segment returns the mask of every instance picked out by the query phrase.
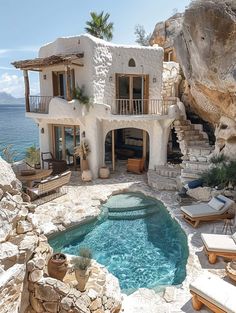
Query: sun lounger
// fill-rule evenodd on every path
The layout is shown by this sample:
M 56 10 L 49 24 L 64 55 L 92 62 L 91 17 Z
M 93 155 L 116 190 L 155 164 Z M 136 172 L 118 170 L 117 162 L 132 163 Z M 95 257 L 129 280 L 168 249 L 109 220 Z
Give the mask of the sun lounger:
M 181 211 L 183 215 L 184 220 L 190 224 L 194 227 L 198 226 L 200 222 L 207 221 L 212 221 L 226 219 L 230 219 L 234 217 L 234 212 L 229 212 L 232 207 L 234 203 L 234 201 L 222 195 L 219 195 L 219 196 L 212 198 L 210 202 L 206 203 L 201 203 L 188 206 L 185 206 L 181 207 Z
M 192 304 L 194 309 L 198 311 L 201 310 L 202 305 L 206 305 L 212 312 L 219 313 L 236 313 L 236 287 L 227 282 L 223 280 L 219 277 L 213 274 L 209 273 L 205 273 L 200 276 L 192 283 L 191 283 L 189 287 L 192 295 Z
M 213 265 L 216 261 L 218 256 L 224 257 L 230 259 L 235 259 L 236 261 L 236 232 L 232 235 L 211 234 L 207 234 L 203 233 L 201 236 L 204 245 L 205 251 L 208 256 L 209 262 Z

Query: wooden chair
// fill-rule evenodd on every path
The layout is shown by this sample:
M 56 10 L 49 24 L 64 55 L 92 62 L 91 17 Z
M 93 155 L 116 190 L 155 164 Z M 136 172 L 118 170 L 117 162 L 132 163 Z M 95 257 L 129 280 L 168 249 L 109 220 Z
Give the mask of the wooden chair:
M 53 170 L 53 175 L 59 174 L 65 172 L 67 169 L 68 168 L 67 163 L 65 160 L 59 160 L 55 159 L 52 153 L 50 152 L 43 152 L 41 153 L 42 165 L 43 169 L 44 167 L 44 163 L 48 164 L 48 168 L 52 168 Z

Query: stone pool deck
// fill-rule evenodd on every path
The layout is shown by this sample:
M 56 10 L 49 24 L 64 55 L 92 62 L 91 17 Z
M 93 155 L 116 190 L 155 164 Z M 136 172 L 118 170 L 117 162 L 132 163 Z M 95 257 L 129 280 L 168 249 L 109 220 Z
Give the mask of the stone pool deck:
M 213 265 L 209 264 L 207 258 L 202 250 L 202 242 L 199 235 L 203 232 L 210 233 L 222 233 L 223 222 L 208 223 L 204 223 L 196 229 L 185 223 L 181 217 L 180 206 L 177 200 L 176 193 L 167 191 L 156 192 L 147 185 L 147 179 L 146 175 L 140 175 L 128 174 L 125 170 L 121 168 L 108 179 L 97 179 L 87 183 L 83 183 L 78 172 L 73 172 L 71 181 L 69 185 L 65 187 L 66 194 L 45 204 L 39 205 L 31 216 L 35 224 L 47 235 L 60 231 L 79 223 L 84 220 L 98 216 L 100 212 L 99 206 L 104 202 L 113 194 L 125 191 L 143 192 L 142 193 L 160 200 L 165 204 L 171 215 L 174 218 L 180 223 L 188 238 L 189 250 L 189 256 L 187 266 L 187 276 L 184 282 L 180 286 L 174 287 L 168 287 L 161 293 L 157 293 L 153 290 L 145 289 L 140 289 L 129 296 L 123 294 L 123 300 L 122 313 L 175 313 L 184 312 L 189 313 L 194 311 L 191 304 L 191 296 L 188 289 L 189 283 L 193 281 L 199 274 L 205 271 L 210 271 L 228 280 L 225 276 L 225 267 L 226 263 L 221 260 Z M 206 308 L 198 312 L 210 312 Z

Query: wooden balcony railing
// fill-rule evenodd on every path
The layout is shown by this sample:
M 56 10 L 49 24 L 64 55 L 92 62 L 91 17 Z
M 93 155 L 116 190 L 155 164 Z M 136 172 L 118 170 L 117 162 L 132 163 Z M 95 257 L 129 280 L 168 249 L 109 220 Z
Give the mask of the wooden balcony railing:
M 49 103 L 53 97 L 49 96 L 29 96 L 29 111 L 26 112 L 28 112 L 44 114 L 48 114 L 49 107 Z
M 131 99 L 133 100 L 127 99 L 115 99 L 111 105 L 112 110 L 112 114 L 119 115 L 142 115 L 146 114 L 161 115 L 167 115 L 168 113 L 168 107 L 173 104 L 176 104 L 177 99 L 176 98 L 172 98 L 170 99 Z

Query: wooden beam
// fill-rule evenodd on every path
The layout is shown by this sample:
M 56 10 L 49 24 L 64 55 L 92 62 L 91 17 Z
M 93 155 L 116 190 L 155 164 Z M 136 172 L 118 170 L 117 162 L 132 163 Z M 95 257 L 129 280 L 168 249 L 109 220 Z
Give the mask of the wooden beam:
M 115 132 L 116 131 L 112 130 L 112 168 L 114 172 L 115 170 Z
M 66 88 L 66 99 L 67 101 L 71 101 L 71 88 L 70 84 L 71 80 L 70 78 L 71 74 L 70 71 L 70 67 L 68 66 L 66 66 L 65 71 Z
M 144 162 L 146 160 L 147 148 L 147 133 L 144 129 L 143 132 L 143 154 Z
M 30 91 L 29 83 L 28 72 L 29 71 L 25 70 L 23 72 L 24 77 L 25 91 L 25 98 L 26 112 L 30 112 L 30 103 L 29 99 Z
M 71 61 L 71 65 L 75 66 L 84 67 L 84 64 L 80 64 L 72 62 Z

